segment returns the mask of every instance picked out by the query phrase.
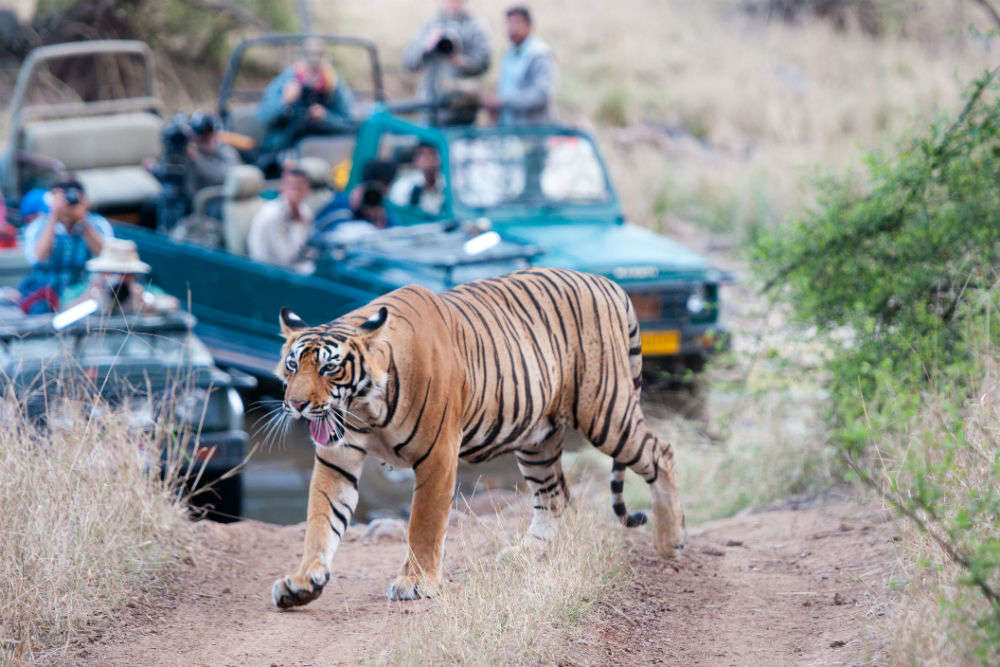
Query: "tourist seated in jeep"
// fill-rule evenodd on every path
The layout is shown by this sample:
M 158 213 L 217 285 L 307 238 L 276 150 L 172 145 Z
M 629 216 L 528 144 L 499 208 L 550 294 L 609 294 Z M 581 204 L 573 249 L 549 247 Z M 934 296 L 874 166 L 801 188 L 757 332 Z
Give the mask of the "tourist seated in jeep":
M 111 226 L 105 218 L 89 211 L 89 202 L 83 187 L 79 181 L 72 179 L 59 182 L 52 187 L 48 213 L 37 218 L 27 228 L 24 235 L 24 251 L 33 269 L 18 288 L 23 300 L 20 307 L 29 314 L 52 312 L 58 307 L 58 295 L 68 286 L 80 280 L 88 260 L 100 254 L 106 238 L 114 237 Z
M 391 202 L 400 207 L 416 209 L 430 216 L 436 216 L 440 211 L 444 202 L 444 178 L 440 170 L 440 157 L 435 146 L 429 143 L 421 142 L 416 146 L 413 156 L 413 166 L 398 176 L 390 188 L 388 197 Z
M 99 256 L 87 261 L 86 267 L 90 274 L 89 280 L 69 287 L 60 295 L 61 308 L 65 309 L 87 300 L 94 299 L 100 308 L 100 312 L 106 315 L 148 313 L 169 313 L 178 311 L 180 301 L 152 285 L 144 285 L 137 277 L 149 275 L 150 266 L 140 260 L 135 243 L 131 240 L 107 238 Z
M 297 166 L 283 170 L 279 187 L 279 197 L 264 204 L 254 217 L 247 238 L 247 252 L 252 259 L 285 267 L 303 273 L 311 273 L 315 267 L 308 255 L 307 241 L 313 233 L 313 211 L 305 201 L 311 190 L 309 175 Z
M 316 231 L 330 231 L 341 223 L 351 221 L 365 221 L 380 229 L 392 226 L 393 222 L 384 204 L 385 195 L 395 177 L 396 169 L 394 162 L 383 160 L 372 160 L 365 165 L 362 171 L 362 182 L 351 189 L 337 193 L 316 215 Z
M 319 40 L 311 39 L 305 42 L 301 59 L 278 75 L 266 88 L 257 111 L 258 119 L 268 128 L 261 150 L 259 163 L 266 173 L 276 168 L 279 153 L 294 146 L 300 139 L 306 136 L 353 133 L 357 126 L 351 115 L 353 96 L 346 84 L 340 81 Z

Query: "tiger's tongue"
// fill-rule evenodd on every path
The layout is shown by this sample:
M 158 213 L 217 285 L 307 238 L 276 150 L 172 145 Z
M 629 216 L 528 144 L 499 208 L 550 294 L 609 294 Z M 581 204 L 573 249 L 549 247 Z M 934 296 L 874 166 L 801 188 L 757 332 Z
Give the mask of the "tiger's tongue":
M 329 442 L 331 431 L 328 421 L 325 419 L 310 422 L 309 426 L 311 437 L 317 444 L 324 445 Z

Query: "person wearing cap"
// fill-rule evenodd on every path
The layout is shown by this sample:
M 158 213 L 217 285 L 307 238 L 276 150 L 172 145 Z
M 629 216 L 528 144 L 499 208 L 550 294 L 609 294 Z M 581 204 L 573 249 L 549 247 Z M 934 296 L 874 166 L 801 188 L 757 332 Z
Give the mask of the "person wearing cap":
M 190 115 L 189 123 L 192 133 L 192 139 L 185 148 L 189 164 L 186 187 L 188 197 L 192 200 L 199 191 L 206 187 L 222 185 L 230 168 L 241 162 L 239 154 L 234 147 L 220 142 L 218 138 L 218 131 L 221 127 L 220 119 L 215 114 L 196 111 Z
M 87 261 L 86 268 L 90 273 L 89 280 L 66 288 L 59 297 L 64 309 L 88 299 L 96 299 L 103 314 L 163 313 L 174 312 L 179 308 L 178 300 L 152 285 L 144 286 L 137 277 L 149 275 L 151 266 L 140 260 L 135 243 L 131 240 L 107 238 L 99 256 Z
M 106 219 L 89 211 L 89 204 L 82 183 L 71 179 L 58 182 L 51 188 L 48 211 L 29 224 L 24 233 L 24 252 L 33 270 L 18 289 L 25 299 L 21 305 L 25 312 L 51 312 L 58 304 L 58 294 L 70 285 L 80 280 L 87 261 L 100 254 L 106 239 L 113 237 L 113 230 Z
M 277 153 L 292 147 L 301 138 L 309 135 L 351 133 L 357 128 L 351 114 L 353 97 L 347 86 L 339 79 L 324 50 L 322 41 L 312 38 L 305 41 L 301 58 L 271 81 L 266 88 L 257 111 L 257 117 L 267 130 L 262 147 L 262 158 L 271 164 L 275 163 Z
M 416 146 L 413 157 L 413 168 L 406 171 L 397 178 L 389 190 L 388 199 L 397 206 L 419 211 L 432 217 L 439 214 L 444 202 L 444 177 L 440 170 L 441 159 L 437 149 L 433 144 L 422 142 Z
M 417 91 L 418 98 L 427 101 L 438 99 L 443 95 L 460 88 L 463 81 L 481 76 L 489 68 L 491 49 L 488 33 L 482 21 L 467 11 L 465 0 L 443 0 L 440 11 L 425 24 L 403 52 L 403 65 L 408 71 L 424 73 Z M 428 123 L 448 125 L 456 121 L 448 110 L 429 111 L 425 116 Z
M 509 8 L 506 12 L 506 25 L 510 44 L 502 59 L 497 93 L 484 98 L 483 103 L 496 123 L 507 125 L 540 124 L 553 121 L 552 108 L 556 81 L 556 64 L 550 48 L 532 32 L 532 18 L 529 9 L 521 4 Z

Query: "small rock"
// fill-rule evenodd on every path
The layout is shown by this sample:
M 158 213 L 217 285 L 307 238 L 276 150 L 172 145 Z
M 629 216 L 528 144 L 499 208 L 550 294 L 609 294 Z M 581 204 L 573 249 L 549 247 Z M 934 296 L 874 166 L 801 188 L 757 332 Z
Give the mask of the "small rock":
M 363 535 L 363 541 L 368 542 L 397 541 L 406 541 L 407 537 L 407 526 L 405 522 L 399 519 L 385 518 L 381 518 L 373 520 L 369 523 Z
M 722 551 L 713 547 L 705 547 L 701 549 L 701 553 L 712 556 L 724 556 L 725 552 Z
M 134 602 L 130 601 L 126 603 L 126 607 L 130 609 L 134 609 L 137 608 L 137 604 Z
M 842 522 L 841 522 L 839 526 L 839 530 L 842 532 L 847 532 L 853 530 L 853 528 L 847 524 Z
M 739 547 L 744 545 L 744 542 L 742 540 L 732 539 L 728 539 L 724 546 L 731 547 Z
M 846 645 L 846 642 L 841 640 L 836 640 L 830 643 L 830 648 L 838 648 L 842 647 Z
M 838 592 L 835 593 L 833 600 L 834 605 L 843 605 L 847 603 L 847 599 Z

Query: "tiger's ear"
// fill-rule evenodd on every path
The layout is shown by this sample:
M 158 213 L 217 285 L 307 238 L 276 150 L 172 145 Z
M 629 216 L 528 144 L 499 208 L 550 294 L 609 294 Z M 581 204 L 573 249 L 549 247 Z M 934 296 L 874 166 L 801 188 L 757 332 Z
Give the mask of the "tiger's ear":
M 388 309 L 383 305 L 379 310 L 366 321 L 359 326 L 362 331 L 370 334 L 377 331 L 386 323 L 388 315 Z
M 287 308 L 281 308 L 279 320 L 281 328 L 281 333 L 286 339 L 292 336 L 299 330 L 308 327 L 307 323 L 289 309 Z

